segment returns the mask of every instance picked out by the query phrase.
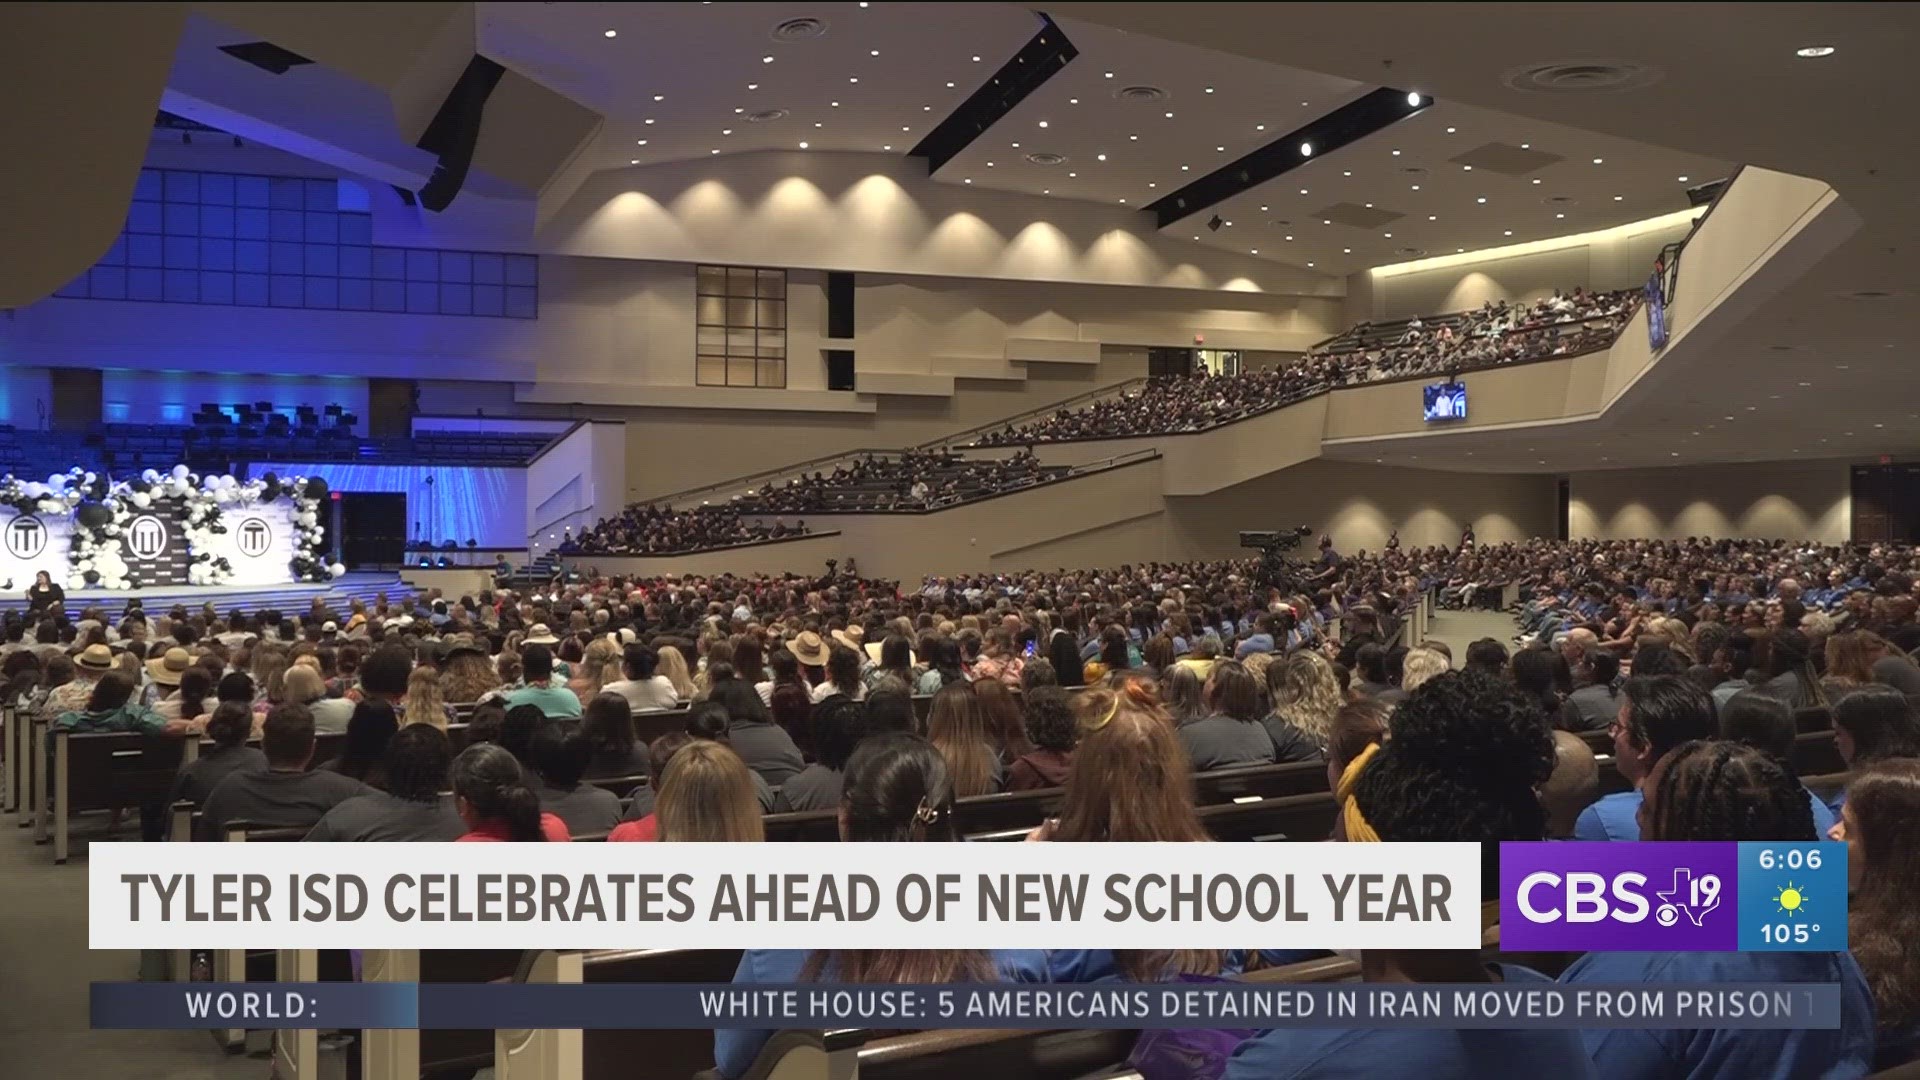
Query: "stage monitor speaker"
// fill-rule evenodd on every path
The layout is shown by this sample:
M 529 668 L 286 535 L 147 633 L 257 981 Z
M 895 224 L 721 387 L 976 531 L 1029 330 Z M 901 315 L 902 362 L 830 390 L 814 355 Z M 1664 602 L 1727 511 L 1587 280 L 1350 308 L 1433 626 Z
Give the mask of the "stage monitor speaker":
M 341 501 L 340 532 L 343 562 L 350 568 L 403 565 L 407 540 L 407 496 L 403 493 L 369 492 L 338 492 Z
M 827 366 L 827 388 L 832 391 L 853 391 L 856 387 L 854 356 L 853 350 L 830 349 L 825 351 Z

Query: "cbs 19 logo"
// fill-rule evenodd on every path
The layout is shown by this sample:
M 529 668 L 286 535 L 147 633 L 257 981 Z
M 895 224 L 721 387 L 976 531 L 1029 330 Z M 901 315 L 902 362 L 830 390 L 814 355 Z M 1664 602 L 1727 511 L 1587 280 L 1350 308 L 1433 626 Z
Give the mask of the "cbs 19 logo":
M 1720 906 L 1722 887 L 1720 876 L 1713 874 L 1694 875 L 1690 869 L 1676 867 L 1671 888 L 1654 888 L 1649 899 L 1647 875 L 1634 871 L 1618 872 L 1611 877 L 1592 871 L 1574 871 L 1563 874 L 1542 870 L 1527 875 L 1517 887 L 1516 903 L 1522 915 L 1530 922 L 1547 925 L 1564 919 L 1568 924 L 1589 924 L 1609 920 L 1624 924 L 1641 924 L 1650 914 L 1661 927 L 1675 926 L 1684 915 L 1696 927 L 1708 913 Z

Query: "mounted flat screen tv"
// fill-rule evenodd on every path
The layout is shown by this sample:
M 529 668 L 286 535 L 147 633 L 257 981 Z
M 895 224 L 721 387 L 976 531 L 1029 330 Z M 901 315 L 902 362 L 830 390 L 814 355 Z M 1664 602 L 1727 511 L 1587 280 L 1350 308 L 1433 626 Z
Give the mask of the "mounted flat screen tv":
M 1447 382 L 1427 385 L 1423 388 L 1424 408 L 1424 419 L 1429 422 L 1446 421 L 1467 418 L 1467 389 L 1465 384 L 1460 382 Z

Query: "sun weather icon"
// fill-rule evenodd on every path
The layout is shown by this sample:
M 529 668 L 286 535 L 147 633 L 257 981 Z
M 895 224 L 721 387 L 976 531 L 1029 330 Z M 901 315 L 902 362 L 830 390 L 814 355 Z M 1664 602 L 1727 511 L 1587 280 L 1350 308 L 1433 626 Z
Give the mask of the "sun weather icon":
M 1773 899 L 1777 907 L 1777 913 L 1785 914 L 1791 917 L 1797 917 L 1805 911 L 1807 902 L 1806 896 L 1792 881 L 1788 881 L 1777 893 Z

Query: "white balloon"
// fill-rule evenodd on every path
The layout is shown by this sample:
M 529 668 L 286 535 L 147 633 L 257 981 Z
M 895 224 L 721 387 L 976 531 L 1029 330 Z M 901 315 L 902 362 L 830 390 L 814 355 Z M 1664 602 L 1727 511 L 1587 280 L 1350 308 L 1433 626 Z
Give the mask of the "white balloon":
M 141 474 L 142 481 L 150 485 L 157 483 L 160 478 L 159 472 L 154 469 L 151 468 L 144 470 Z
M 56 491 L 64 490 L 69 478 L 64 474 L 57 473 L 49 476 L 45 485 L 50 489 Z
M 149 493 L 143 492 L 136 492 L 131 497 L 131 501 L 136 508 L 145 509 L 151 505 L 152 499 Z
M 65 509 L 65 504 L 61 501 L 50 499 L 43 499 L 37 503 L 37 509 L 44 514 L 57 514 Z
M 187 466 L 183 464 L 178 464 L 172 468 L 170 474 L 174 480 L 186 480 L 190 474 Z
M 37 482 L 28 482 L 22 486 L 25 497 L 37 499 L 45 496 L 49 491 L 47 484 Z
M 85 472 L 83 478 L 83 483 L 87 485 L 92 485 L 97 481 L 98 477 L 94 472 Z
M 79 574 L 74 574 L 69 577 L 68 582 L 68 588 L 77 589 L 85 588 L 85 580 L 83 576 Z
M 327 567 L 328 572 L 331 577 L 336 578 L 343 576 L 347 572 L 347 568 L 342 564 L 337 562 Z

